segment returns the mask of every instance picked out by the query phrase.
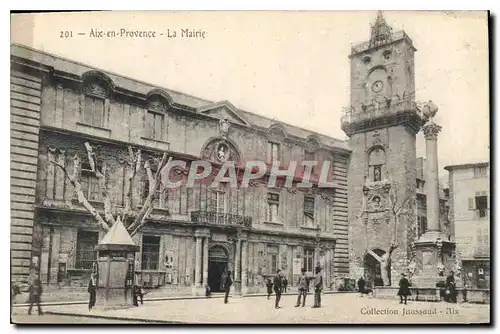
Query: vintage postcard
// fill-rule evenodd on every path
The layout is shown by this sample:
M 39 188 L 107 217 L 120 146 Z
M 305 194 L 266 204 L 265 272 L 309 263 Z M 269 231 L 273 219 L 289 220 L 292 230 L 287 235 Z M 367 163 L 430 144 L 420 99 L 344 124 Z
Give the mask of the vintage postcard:
M 490 175 L 488 11 L 374 11 L 166 12 L 91 12 L 11 14 L 10 79 L 10 241 L 11 323 L 39 323 L 278 324 L 422 324 L 427 323 L 490 324 Z

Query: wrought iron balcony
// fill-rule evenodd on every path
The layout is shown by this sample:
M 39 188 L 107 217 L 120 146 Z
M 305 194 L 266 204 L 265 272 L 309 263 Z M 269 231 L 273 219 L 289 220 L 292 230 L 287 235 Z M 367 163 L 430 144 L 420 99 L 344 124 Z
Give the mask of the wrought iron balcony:
M 359 53 L 378 46 L 387 44 L 394 41 L 400 40 L 405 38 L 408 39 L 411 44 L 412 44 L 412 42 L 409 36 L 403 31 L 396 31 L 387 39 L 385 39 L 377 41 L 369 41 L 358 44 L 352 47 L 351 48 L 351 54 L 354 54 Z
M 341 119 L 341 127 L 348 135 L 361 129 L 365 129 L 370 126 L 375 126 L 383 124 L 387 125 L 391 123 L 405 123 L 412 126 L 415 130 L 419 130 L 421 126 L 425 123 L 426 118 L 418 106 L 416 102 L 411 99 L 399 100 L 397 98 L 389 99 L 382 103 L 367 105 L 363 105 L 356 107 L 350 106 L 344 109 L 344 113 Z
M 248 216 L 245 216 L 227 213 L 217 212 L 213 211 L 200 210 L 196 211 L 191 211 L 191 220 L 195 223 L 221 225 L 234 226 L 251 227 L 252 223 L 252 218 Z

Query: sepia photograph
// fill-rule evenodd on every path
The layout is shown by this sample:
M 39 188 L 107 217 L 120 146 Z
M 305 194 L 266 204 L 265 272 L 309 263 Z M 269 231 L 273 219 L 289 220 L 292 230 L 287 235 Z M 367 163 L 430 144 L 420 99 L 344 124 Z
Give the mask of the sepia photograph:
M 123 11 L 10 13 L 10 320 L 12 324 L 297 324 L 491 324 L 490 203 L 490 13 L 486 11 L 324 11 Z

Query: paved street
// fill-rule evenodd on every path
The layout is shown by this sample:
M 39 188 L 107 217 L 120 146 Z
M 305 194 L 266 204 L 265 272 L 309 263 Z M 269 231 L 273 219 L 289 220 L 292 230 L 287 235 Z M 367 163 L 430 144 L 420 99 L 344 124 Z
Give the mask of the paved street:
M 35 315 L 19 314 L 15 315 L 11 318 L 11 322 L 15 324 L 81 324 L 120 324 L 125 323 L 130 324 L 134 323 L 136 324 L 141 323 L 136 321 L 114 320 L 98 318 L 79 317 L 54 315 L 49 314 L 41 316 Z
M 319 309 L 311 309 L 312 295 L 308 296 L 307 306 L 303 308 L 295 308 L 295 296 L 283 296 L 281 303 L 282 309 L 274 309 L 274 299 L 268 300 L 264 297 L 231 298 L 229 303 L 225 305 L 222 299 L 204 299 L 184 300 L 152 301 L 140 307 L 119 310 L 97 311 L 89 312 L 84 305 L 47 306 L 44 311 L 70 315 L 87 315 L 116 318 L 142 320 L 153 322 L 210 323 L 306 323 L 310 324 L 329 323 L 484 323 L 489 321 L 489 305 L 459 304 L 412 302 L 406 306 L 399 304 L 398 300 L 377 299 L 362 297 L 356 294 L 336 294 L 323 296 L 323 307 Z M 16 313 L 22 314 L 27 312 L 26 308 L 16 308 Z M 421 312 L 419 314 L 407 314 L 409 313 Z M 423 314 L 428 311 L 432 314 Z

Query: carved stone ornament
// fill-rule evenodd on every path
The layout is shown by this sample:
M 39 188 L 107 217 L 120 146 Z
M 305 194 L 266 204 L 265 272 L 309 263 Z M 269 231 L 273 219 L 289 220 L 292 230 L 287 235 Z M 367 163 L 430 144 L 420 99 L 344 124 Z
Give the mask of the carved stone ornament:
M 153 110 L 164 111 L 167 109 L 167 105 L 162 101 L 159 99 L 154 99 L 149 101 L 148 102 L 148 109 Z
M 376 133 L 373 135 L 372 146 L 378 145 L 382 145 L 382 140 L 381 142 L 380 134 L 378 133 Z
M 437 140 L 437 137 L 442 128 L 441 126 L 433 122 L 430 122 L 424 126 L 422 130 L 423 130 L 426 140 Z
M 102 86 L 95 82 L 93 82 L 86 86 L 85 89 L 86 94 L 95 95 L 101 97 L 106 97 L 107 95 L 107 90 Z
M 221 119 L 219 123 L 219 128 L 220 134 L 223 138 L 227 137 L 227 135 L 229 130 L 230 124 L 228 121 L 227 117 L 225 117 Z
M 216 151 L 217 159 L 222 162 L 226 161 L 229 157 L 229 149 L 227 145 L 223 143 L 220 143 L 217 148 L 217 153 Z

